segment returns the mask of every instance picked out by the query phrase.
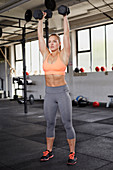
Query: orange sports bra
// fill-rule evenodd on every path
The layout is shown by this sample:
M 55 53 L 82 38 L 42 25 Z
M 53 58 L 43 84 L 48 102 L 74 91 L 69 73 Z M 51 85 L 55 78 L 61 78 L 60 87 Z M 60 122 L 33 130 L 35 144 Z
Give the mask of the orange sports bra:
M 59 52 L 58 55 L 57 60 L 52 64 L 48 63 L 48 58 L 51 54 L 50 52 L 49 55 L 48 55 L 43 63 L 43 69 L 45 73 L 45 75 L 55 74 L 58 75 L 65 75 L 65 72 L 66 66 L 61 60 L 59 56 Z

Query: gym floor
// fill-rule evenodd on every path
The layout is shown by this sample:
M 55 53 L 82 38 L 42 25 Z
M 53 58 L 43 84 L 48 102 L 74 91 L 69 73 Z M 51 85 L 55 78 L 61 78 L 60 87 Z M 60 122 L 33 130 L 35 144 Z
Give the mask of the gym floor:
M 46 124 L 43 114 L 43 101 L 37 101 L 32 105 L 28 105 L 29 112 L 26 114 L 24 114 L 23 104 L 19 104 L 15 101 L 4 100 L 0 100 L 0 170 L 62 170 L 76 170 L 113 170 L 113 107 L 107 108 L 106 109 L 104 104 L 97 108 L 92 107 L 92 105 L 85 107 L 73 107 L 73 124 L 76 131 L 77 137 L 76 151 L 78 160 L 76 165 L 70 167 L 66 164 L 68 157 L 69 151 L 68 144 L 66 140 L 66 134 L 63 126 L 61 121 L 59 112 L 59 110 L 57 114 L 56 133 L 56 138 L 54 144 L 53 150 L 55 157 L 47 162 L 40 162 L 40 158 L 43 152 L 46 148 L 46 142 L 45 138 Z

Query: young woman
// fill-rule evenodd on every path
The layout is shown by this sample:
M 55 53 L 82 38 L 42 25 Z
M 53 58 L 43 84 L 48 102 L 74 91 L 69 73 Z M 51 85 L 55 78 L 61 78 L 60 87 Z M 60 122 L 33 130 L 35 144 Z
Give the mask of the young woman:
M 60 50 L 61 46 L 60 38 L 57 34 L 53 34 L 49 36 L 49 42 L 48 40 L 49 50 L 46 46 L 45 41 L 43 35 L 43 22 L 44 18 L 47 14 L 43 12 L 44 15 L 41 21 L 40 19 L 38 25 L 38 31 L 39 47 L 41 54 L 42 52 L 43 60 L 43 69 L 45 72 L 45 78 L 46 86 L 44 104 L 44 113 L 47 124 L 46 133 L 47 149 L 44 153 L 43 151 L 43 155 L 40 160 L 41 161 L 46 161 L 53 157 L 54 156 L 52 150 L 53 144 L 55 137 L 55 130 L 56 114 L 58 106 L 61 114 L 61 118 L 64 125 L 66 131 L 68 144 L 69 144 L 70 152 L 67 164 L 72 165 L 76 163 L 75 149 L 75 145 L 76 135 L 74 129 L 72 125 L 72 104 L 71 99 L 69 93 L 69 89 L 65 80 L 65 71 L 66 67 L 68 64 L 70 53 L 70 47 L 69 28 L 67 16 L 64 16 L 64 37 L 63 41 L 64 47 L 62 50 Z

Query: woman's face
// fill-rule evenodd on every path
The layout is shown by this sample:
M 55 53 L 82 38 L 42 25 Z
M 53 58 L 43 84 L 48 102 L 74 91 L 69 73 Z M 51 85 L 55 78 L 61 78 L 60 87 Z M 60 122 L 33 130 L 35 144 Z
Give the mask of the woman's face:
M 48 43 L 49 47 L 49 49 L 53 52 L 57 50 L 59 50 L 60 43 L 59 42 L 58 38 L 55 36 L 50 36 L 49 39 Z

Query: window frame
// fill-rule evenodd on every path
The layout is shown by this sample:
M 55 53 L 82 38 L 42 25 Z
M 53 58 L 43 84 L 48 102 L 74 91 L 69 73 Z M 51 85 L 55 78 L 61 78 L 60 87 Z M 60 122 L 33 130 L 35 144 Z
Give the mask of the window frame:
M 113 25 L 113 23 L 107 23 L 105 24 L 101 24 L 94 26 L 88 27 L 82 28 L 84 29 L 81 28 L 76 30 L 76 67 L 78 67 L 78 55 L 79 53 L 83 53 L 90 52 L 90 63 L 91 63 L 89 67 L 91 68 L 90 71 L 90 72 L 94 72 L 92 68 L 93 67 L 92 60 L 93 60 L 92 57 L 92 47 L 91 36 L 91 32 L 92 28 L 94 28 L 104 26 L 104 35 L 105 39 L 104 43 L 105 47 L 105 59 L 104 57 L 105 61 L 105 66 L 107 69 L 108 63 L 107 62 L 108 58 L 107 49 L 108 51 L 107 46 L 107 28 L 106 30 L 108 24 L 109 25 Z M 90 45 L 89 43 L 90 49 L 89 50 L 85 50 L 81 51 L 78 50 L 78 31 L 84 30 L 88 29 L 89 29 L 89 38 L 90 40 L 89 41 Z M 113 70 L 109 70 L 107 71 L 111 71 Z

